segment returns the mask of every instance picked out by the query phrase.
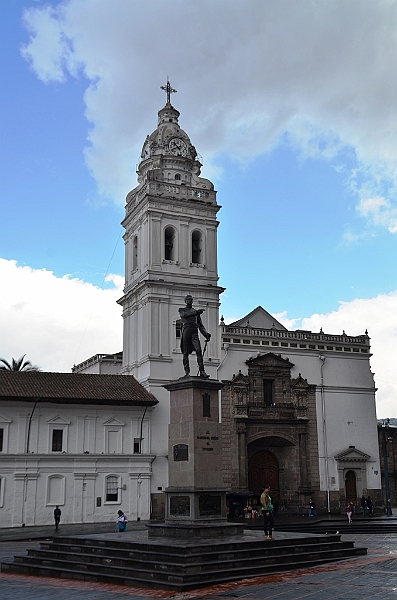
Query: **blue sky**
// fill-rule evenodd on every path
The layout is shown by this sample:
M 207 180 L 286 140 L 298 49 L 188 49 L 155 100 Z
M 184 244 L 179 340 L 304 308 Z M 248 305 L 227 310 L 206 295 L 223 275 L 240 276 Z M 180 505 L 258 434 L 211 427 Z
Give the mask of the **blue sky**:
M 369 329 L 374 355 L 371 361 L 378 389 L 379 416 L 396 416 L 394 359 L 397 327 L 397 184 L 397 40 L 397 1 L 329 0 L 319 2 L 284 0 L 236 0 L 168 1 L 166 14 L 163 0 L 73 0 L 57 1 L 10 0 L 2 4 L 1 37 L 1 159 L 2 218 L 0 224 L 0 283 L 3 291 L 0 306 L 1 357 L 17 357 L 23 354 L 46 370 L 64 370 L 98 352 L 114 352 L 121 349 L 122 321 L 116 299 L 121 296 L 124 256 L 121 223 L 126 193 L 136 185 L 135 170 L 143 140 L 156 128 L 157 112 L 166 100 L 160 88 L 168 77 L 178 91 L 171 100 L 181 113 L 180 122 L 204 159 L 203 175 L 214 181 L 220 205 L 219 252 L 220 284 L 226 287 L 220 312 L 228 319 L 238 319 L 260 304 L 290 327 L 358 335 Z

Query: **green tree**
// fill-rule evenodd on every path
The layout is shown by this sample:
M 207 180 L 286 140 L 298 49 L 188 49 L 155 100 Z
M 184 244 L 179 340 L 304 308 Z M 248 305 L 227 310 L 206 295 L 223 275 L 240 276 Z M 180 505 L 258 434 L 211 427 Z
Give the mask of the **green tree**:
M 10 363 L 4 359 L 0 358 L 0 370 L 19 371 L 40 371 L 39 367 L 35 366 L 28 360 L 24 360 L 26 355 L 24 355 L 16 361 L 13 357 L 11 363 Z

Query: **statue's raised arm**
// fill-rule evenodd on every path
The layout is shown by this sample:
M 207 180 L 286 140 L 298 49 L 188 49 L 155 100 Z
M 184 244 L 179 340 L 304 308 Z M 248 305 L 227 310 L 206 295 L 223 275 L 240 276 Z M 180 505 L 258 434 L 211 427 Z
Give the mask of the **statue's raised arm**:
M 205 378 L 209 378 L 204 369 L 203 358 L 200 341 L 198 334 L 199 330 L 205 339 L 206 343 L 210 340 L 211 336 L 206 330 L 201 319 L 201 315 L 205 309 L 193 309 L 193 299 L 191 295 L 187 295 L 185 298 L 186 307 L 178 309 L 182 323 L 181 338 L 181 349 L 183 356 L 183 364 L 186 376 L 190 375 L 189 356 L 195 350 L 199 369 L 199 376 Z

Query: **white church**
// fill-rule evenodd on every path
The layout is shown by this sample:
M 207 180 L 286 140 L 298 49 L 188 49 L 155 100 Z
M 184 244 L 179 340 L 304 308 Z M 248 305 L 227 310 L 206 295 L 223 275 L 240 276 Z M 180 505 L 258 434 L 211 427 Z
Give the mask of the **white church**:
M 97 403 L 93 389 L 89 405 L 72 391 L 59 402 L 55 380 L 48 396 L 36 389 L 35 396 L 19 388 L 14 398 L 0 380 L 0 527 L 40 524 L 51 522 L 55 503 L 61 506 L 64 522 L 94 522 L 110 520 L 120 506 L 134 519 L 162 518 L 164 510 L 164 492 L 168 484 L 168 447 L 169 393 L 163 385 L 184 376 L 180 346 L 180 325 L 178 309 L 183 306 L 185 295 L 192 294 L 195 307 L 205 309 L 202 317 L 205 328 L 213 335 L 204 355 L 205 372 L 225 385 L 219 394 L 223 429 L 223 469 L 232 518 L 242 516 L 247 503 L 254 503 L 263 484 L 270 483 L 275 500 L 295 513 L 307 507 L 310 496 L 315 499 L 318 512 L 343 512 L 348 500 L 356 503 L 363 493 L 381 503 L 381 481 L 375 401 L 375 385 L 370 366 L 370 341 L 367 333 L 355 336 L 288 330 L 260 306 L 230 325 L 218 315 L 223 288 L 218 285 L 217 250 L 218 211 L 217 194 L 211 181 L 200 177 L 201 162 L 194 146 L 179 124 L 180 113 L 171 104 L 172 87 L 166 83 L 167 102 L 159 112 L 157 128 L 145 139 L 138 168 L 138 185 L 126 196 L 125 233 L 125 289 L 119 302 L 123 309 L 123 351 L 114 355 L 99 354 L 74 367 L 67 378 L 78 378 L 80 386 L 98 376 L 110 390 L 114 378 L 134 381 L 129 404 L 119 390 Z M 32 476 L 34 493 L 24 511 L 19 506 Z M 52 431 L 60 428 L 68 445 L 53 445 Z M 190 356 L 191 372 L 195 375 L 195 355 Z M 75 484 L 85 474 L 86 488 Z M 16 492 L 20 497 L 17 510 L 13 505 Z M 109 494 L 109 481 L 116 488 Z M 50 374 L 29 374 L 38 378 Z

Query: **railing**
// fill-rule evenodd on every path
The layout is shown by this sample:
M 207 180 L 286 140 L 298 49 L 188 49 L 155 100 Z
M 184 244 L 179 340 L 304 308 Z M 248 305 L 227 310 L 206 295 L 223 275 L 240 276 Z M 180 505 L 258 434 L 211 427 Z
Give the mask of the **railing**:
M 74 365 L 71 370 L 75 372 L 83 368 L 87 368 L 89 366 L 96 364 L 105 360 L 113 362 L 122 362 L 122 353 L 117 353 L 115 354 L 98 354 L 93 356 L 77 365 Z
M 370 347 L 369 336 L 364 336 L 330 335 L 322 333 L 313 333 L 309 331 L 289 331 L 270 329 L 260 329 L 248 327 L 236 327 L 224 325 L 221 332 L 225 335 L 236 336 L 244 336 L 279 339 L 306 341 L 327 342 L 347 344 L 358 344 Z
M 216 204 L 216 192 L 213 190 L 200 189 L 200 188 L 184 185 L 177 185 L 165 182 L 147 181 L 143 186 L 135 191 L 130 192 L 127 196 L 127 214 L 129 214 L 137 204 L 139 204 L 145 195 L 160 195 L 162 201 L 168 197 L 199 201 L 210 204 Z

